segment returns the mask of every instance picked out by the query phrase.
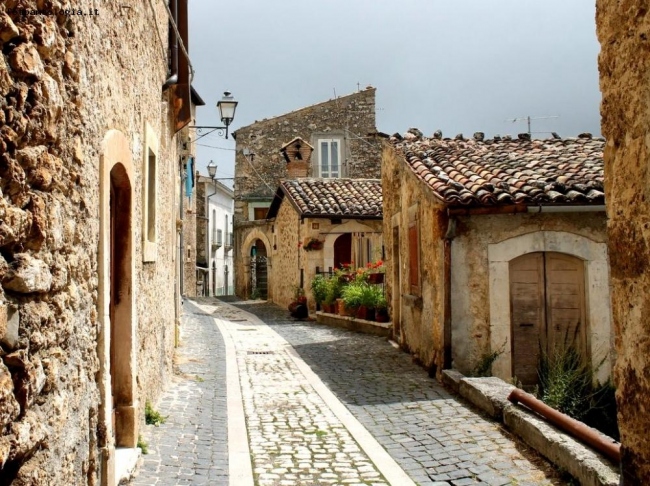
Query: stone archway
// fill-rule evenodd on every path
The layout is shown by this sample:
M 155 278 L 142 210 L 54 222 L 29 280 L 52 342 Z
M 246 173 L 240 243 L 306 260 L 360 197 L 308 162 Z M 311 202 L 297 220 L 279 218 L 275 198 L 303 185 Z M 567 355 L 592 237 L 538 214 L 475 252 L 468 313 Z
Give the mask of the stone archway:
M 115 454 L 117 448 L 136 448 L 138 433 L 138 404 L 135 385 L 136 367 L 135 331 L 136 323 L 133 291 L 134 287 L 133 208 L 134 195 L 133 184 L 133 164 L 127 138 L 118 130 L 110 130 L 104 138 L 100 160 L 99 245 L 98 273 L 99 277 L 98 309 L 100 325 L 98 344 L 98 354 L 100 362 L 99 387 L 101 400 L 99 426 L 103 432 L 99 433 L 101 456 L 101 485 L 112 485 L 117 483 Z
M 237 287 L 236 290 L 237 295 L 244 297 L 250 297 L 252 291 L 251 282 L 251 248 L 256 245 L 256 241 L 260 242 L 266 250 L 267 286 L 267 299 L 273 301 L 272 268 L 272 247 L 268 238 L 265 233 L 258 228 L 254 228 L 250 232 L 246 233 L 239 251 L 236 256 L 236 262 L 237 268 L 235 278 Z
M 601 364 L 595 374 L 599 382 L 604 383 L 611 377 L 611 335 L 609 287 L 609 275 L 606 244 L 596 242 L 580 235 L 564 232 L 540 231 L 508 239 L 499 243 L 488 245 L 489 276 L 490 326 L 490 341 L 492 350 L 500 349 L 505 343 L 505 351 L 497 358 L 492 369 L 495 376 L 508 380 L 512 377 L 512 350 L 509 266 L 512 260 L 528 253 L 539 252 L 556 252 L 574 256 L 584 261 L 584 270 L 586 313 L 588 328 L 587 338 L 590 344 L 590 362 L 596 365 Z

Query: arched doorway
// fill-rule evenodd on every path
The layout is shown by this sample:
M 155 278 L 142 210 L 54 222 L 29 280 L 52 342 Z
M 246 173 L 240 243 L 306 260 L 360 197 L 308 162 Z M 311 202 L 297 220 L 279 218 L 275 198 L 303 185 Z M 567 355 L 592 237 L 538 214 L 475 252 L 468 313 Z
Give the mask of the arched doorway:
M 535 386 L 538 382 L 538 369 L 540 357 L 544 355 L 549 356 L 573 346 L 586 363 L 588 359 L 587 325 L 586 318 L 584 278 L 584 261 L 571 255 L 553 252 L 535 252 L 519 256 L 509 263 L 512 346 L 512 375 L 525 386 Z
M 110 225 L 109 270 L 110 274 L 109 297 L 110 343 L 109 365 L 111 381 L 112 410 L 111 414 L 114 438 L 116 447 L 134 447 L 133 402 L 133 384 L 131 351 L 133 346 L 131 293 L 132 267 L 131 214 L 131 185 L 123 164 L 116 164 L 110 171 L 109 217 Z
M 250 250 L 251 262 L 251 288 L 251 292 L 253 297 L 264 299 L 268 299 L 268 259 L 266 246 L 262 240 L 258 239 L 254 241 L 254 242 Z
M 352 233 L 343 233 L 335 240 L 334 245 L 334 268 L 341 268 L 341 265 L 345 263 L 350 263 L 352 259 Z

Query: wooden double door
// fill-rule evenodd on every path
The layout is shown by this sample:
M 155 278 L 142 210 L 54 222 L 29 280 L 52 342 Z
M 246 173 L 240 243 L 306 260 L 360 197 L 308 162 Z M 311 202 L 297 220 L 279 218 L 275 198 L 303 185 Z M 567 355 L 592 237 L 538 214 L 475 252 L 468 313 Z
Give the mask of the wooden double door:
M 527 254 L 510 261 L 510 294 L 511 316 L 512 369 L 513 376 L 525 386 L 532 386 L 538 383 L 538 371 L 539 360 L 542 353 L 550 354 L 573 344 L 585 359 L 587 355 L 587 341 L 584 270 L 584 262 L 576 257 L 560 253 L 548 252 L 538 252 Z

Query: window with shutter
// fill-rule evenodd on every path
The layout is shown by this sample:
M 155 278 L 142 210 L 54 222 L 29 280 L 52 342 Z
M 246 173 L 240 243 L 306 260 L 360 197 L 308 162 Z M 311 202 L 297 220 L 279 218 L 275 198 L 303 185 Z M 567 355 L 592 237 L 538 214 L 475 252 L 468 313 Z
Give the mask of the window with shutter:
M 419 295 L 420 279 L 419 245 L 418 228 L 416 224 L 413 225 L 409 226 L 408 233 L 409 257 L 409 277 L 410 293 L 413 295 Z

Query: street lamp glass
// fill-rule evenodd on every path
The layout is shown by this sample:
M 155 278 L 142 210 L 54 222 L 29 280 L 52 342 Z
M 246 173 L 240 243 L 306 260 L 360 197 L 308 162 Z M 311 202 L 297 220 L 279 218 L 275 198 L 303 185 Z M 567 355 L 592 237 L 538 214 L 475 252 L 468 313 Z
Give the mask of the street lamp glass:
M 228 127 L 235 117 L 235 112 L 238 102 L 234 100 L 230 92 L 226 91 L 224 95 L 217 105 L 222 122 Z
M 214 178 L 216 174 L 217 169 L 217 165 L 211 160 L 209 164 L 208 163 L 207 168 L 210 178 Z

